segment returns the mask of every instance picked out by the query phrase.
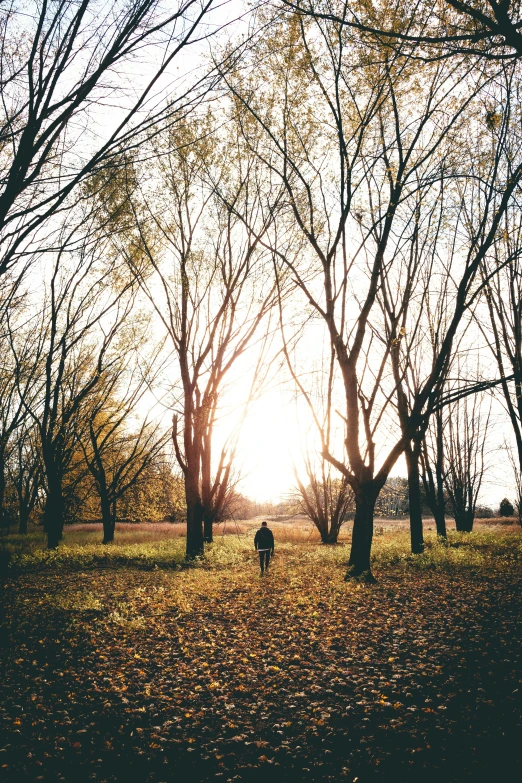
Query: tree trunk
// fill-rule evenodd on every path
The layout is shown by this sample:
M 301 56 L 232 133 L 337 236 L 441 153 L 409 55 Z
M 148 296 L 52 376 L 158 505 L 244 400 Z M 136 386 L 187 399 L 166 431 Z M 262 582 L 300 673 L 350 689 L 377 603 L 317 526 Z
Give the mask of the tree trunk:
M 444 501 L 442 503 L 442 508 L 440 503 L 436 504 L 432 510 L 434 517 L 436 527 L 437 535 L 444 538 L 447 538 L 446 524 L 445 520 L 445 516 Z
M 25 482 L 23 475 L 18 477 L 16 487 L 17 493 L 19 520 L 19 533 L 23 535 L 27 534 L 28 530 L 28 523 L 31 513 L 35 506 L 38 495 L 39 483 L 33 471 L 32 471 Z
M 114 541 L 115 521 L 115 517 L 112 512 L 111 505 L 108 495 L 100 490 L 100 502 L 102 515 L 103 535 L 103 544 L 107 544 Z
M 329 530 L 325 536 L 321 535 L 322 543 L 332 545 L 337 544 L 339 530 L 335 528 Z
M 213 527 L 214 515 L 212 511 L 205 510 L 203 516 L 204 543 L 213 543 Z
M 28 531 L 28 527 L 29 511 L 25 504 L 20 504 L 19 509 L 19 534 L 25 535 Z
M 203 554 L 204 549 L 203 528 L 204 507 L 202 505 L 199 491 L 197 484 L 189 475 L 185 475 L 185 489 L 187 512 L 187 529 L 186 552 L 187 558 L 193 558 Z
M 62 537 L 63 532 L 64 514 L 64 506 L 60 482 L 54 483 L 49 487 L 45 505 L 44 516 L 44 529 L 47 535 L 47 545 L 49 549 L 56 549 Z
M 471 533 L 473 529 L 474 519 L 474 508 L 468 508 L 465 513 L 464 528 L 464 532 Z
M 6 484 L 5 471 L 5 460 L 3 454 L 0 457 L 0 527 L 4 527 L 5 515 L 4 504 Z
M 115 521 L 113 518 L 105 519 L 102 518 L 103 530 L 103 544 L 108 544 L 114 542 L 115 525 Z
M 316 515 L 312 520 L 320 535 L 321 543 L 324 544 L 328 544 L 329 542 L 328 527 L 323 524 L 323 520 Z
M 437 413 L 436 426 L 437 426 L 436 435 L 436 446 L 437 450 L 436 469 L 436 491 L 437 493 L 435 507 L 433 510 L 438 535 L 444 538 L 447 538 L 446 524 L 445 519 L 446 505 L 446 501 L 444 493 L 444 452 L 442 412 L 440 409 Z
M 420 458 L 419 449 L 415 444 L 413 448 L 408 444 L 405 450 L 405 454 L 408 473 L 408 485 L 410 528 L 411 550 L 413 554 L 421 554 L 424 550 L 424 546 L 420 484 L 419 459 Z
M 352 542 L 347 574 L 344 581 L 357 577 L 364 577 L 365 581 L 372 583 L 376 581 L 371 571 L 370 560 L 373 532 L 373 524 L 375 504 L 377 495 L 373 487 L 366 485 L 361 485 L 355 494 L 355 514 L 352 535 Z
M 425 438 L 420 445 L 420 452 L 422 468 L 422 480 L 424 488 L 426 502 L 432 512 L 436 527 L 437 535 L 443 538 L 447 537 L 445 517 L 446 503 L 444 492 L 444 462 L 442 418 L 439 410 L 436 414 L 435 466 L 433 471 L 429 461 L 427 444 Z
M 455 512 L 455 520 L 456 530 L 459 532 L 464 532 L 468 533 L 472 532 L 474 517 L 473 511 L 469 509 L 464 509 L 457 512 L 459 513 Z

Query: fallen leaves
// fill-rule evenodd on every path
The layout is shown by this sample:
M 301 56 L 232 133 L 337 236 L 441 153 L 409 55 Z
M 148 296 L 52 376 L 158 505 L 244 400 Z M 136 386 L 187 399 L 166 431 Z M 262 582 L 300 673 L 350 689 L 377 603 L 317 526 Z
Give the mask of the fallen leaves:
M 522 597 L 519 560 L 497 557 L 499 549 L 492 537 L 488 548 L 475 546 L 472 555 L 473 571 L 466 569 L 461 546 L 458 568 L 423 569 L 404 560 L 389 562 L 379 584 L 371 588 L 343 583 L 342 549 L 300 545 L 282 550 L 272 573 L 261 582 L 250 563 L 224 570 L 138 571 L 129 568 L 67 575 L 70 602 L 56 573 L 20 574 L 4 591 L 6 622 L 2 712 L 4 722 L 3 779 L 77 779 L 79 763 L 87 779 L 114 781 L 133 779 L 162 783 L 167 768 L 175 769 L 180 780 L 253 780 L 269 766 L 272 779 L 349 780 L 356 778 L 407 781 L 433 773 L 433 780 L 461 781 L 487 770 L 488 754 L 512 760 L 520 725 L 520 613 Z M 96 600 L 104 610 L 92 612 Z

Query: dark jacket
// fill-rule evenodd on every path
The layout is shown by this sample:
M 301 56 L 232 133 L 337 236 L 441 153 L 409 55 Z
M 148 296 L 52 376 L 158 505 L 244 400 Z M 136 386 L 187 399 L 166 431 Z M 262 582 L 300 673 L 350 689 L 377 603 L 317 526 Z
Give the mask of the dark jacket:
M 261 527 L 256 533 L 254 543 L 256 550 L 263 549 L 267 549 L 274 550 L 274 537 L 272 531 L 267 527 Z

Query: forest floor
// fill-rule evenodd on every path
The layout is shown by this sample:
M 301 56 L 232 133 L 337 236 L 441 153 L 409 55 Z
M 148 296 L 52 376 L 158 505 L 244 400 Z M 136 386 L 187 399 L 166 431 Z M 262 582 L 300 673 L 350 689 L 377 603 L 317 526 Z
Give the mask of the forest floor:
M 191 781 L 371 781 L 441 783 L 522 779 L 522 535 L 519 529 L 481 529 L 469 536 L 452 533 L 447 547 L 429 537 L 425 555 L 409 557 L 406 533 L 383 533 L 375 542 L 375 586 L 343 581 L 348 546 L 326 547 L 313 543 L 280 543 L 269 574 L 260 579 L 250 536 L 222 537 L 193 569 L 181 567 L 183 539 L 105 547 L 77 543 L 51 555 L 36 550 L 14 559 L 3 577 L 1 591 L 3 622 L 0 655 L 0 774 L 2 781 L 133 781 L 163 783 Z

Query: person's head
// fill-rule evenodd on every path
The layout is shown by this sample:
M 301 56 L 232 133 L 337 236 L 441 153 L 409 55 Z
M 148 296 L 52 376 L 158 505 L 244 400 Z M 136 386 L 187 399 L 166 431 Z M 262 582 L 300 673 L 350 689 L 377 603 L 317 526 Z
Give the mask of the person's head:
M 266 527 L 267 526 L 267 522 L 266 520 L 262 522 L 262 526 Z

